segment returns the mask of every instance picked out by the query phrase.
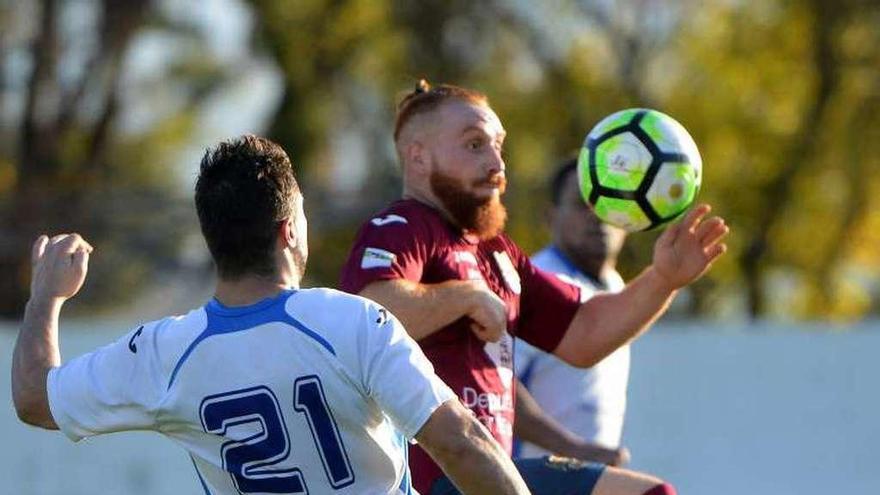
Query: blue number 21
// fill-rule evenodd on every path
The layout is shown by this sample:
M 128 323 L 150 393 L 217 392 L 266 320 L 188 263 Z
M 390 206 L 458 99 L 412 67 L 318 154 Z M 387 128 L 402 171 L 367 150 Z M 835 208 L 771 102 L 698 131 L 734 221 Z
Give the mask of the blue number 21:
M 308 489 L 300 468 L 277 469 L 273 467 L 287 459 L 290 451 L 290 440 L 278 400 L 270 389 L 264 385 L 205 397 L 200 408 L 203 429 L 208 432 L 225 436 L 230 428 L 244 426 L 242 431 L 255 432 L 239 440 L 229 440 L 222 445 L 221 452 L 225 470 L 229 471 L 237 489 L 243 493 L 275 493 L 308 494 Z M 337 426 L 330 410 L 319 378 L 314 375 L 299 377 L 294 383 L 293 409 L 305 415 L 329 483 L 335 490 L 350 485 L 356 480 Z

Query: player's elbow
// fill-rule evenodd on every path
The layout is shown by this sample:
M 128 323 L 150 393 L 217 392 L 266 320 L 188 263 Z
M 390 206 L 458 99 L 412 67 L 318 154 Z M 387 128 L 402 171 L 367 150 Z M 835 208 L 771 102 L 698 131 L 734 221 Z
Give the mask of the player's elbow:
M 561 341 L 552 353 L 569 365 L 579 368 L 589 368 L 594 366 L 614 351 L 620 344 L 600 334 L 595 325 L 578 325 L 572 324 Z
M 41 427 L 42 423 L 36 402 L 22 397 L 18 394 L 13 394 L 13 400 L 16 413 L 19 420 L 24 423 L 29 425 Z
M 450 435 L 441 443 L 440 447 L 444 450 L 446 458 L 455 461 L 464 462 L 473 455 L 475 450 L 480 450 L 492 447 L 494 441 L 488 433 L 473 416 L 469 415 L 466 417 L 462 417 L 458 426 L 460 434 L 456 435 Z
M 46 429 L 58 429 L 49 411 L 48 402 L 45 396 L 21 388 L 13 386 L 13 402 L 16 413 L 19 420 L 26 424 Z
M 572 366 L 578 368 L 590 368 L 597 364 L 602 358 L 601 354 L 595 352 L 590 347 L 580 346 L 566 345 L 567 343 L 563 342 L 554 350 L 554 354 L 563 361 Z
M 576 368 L 590 368 L 594 366 L 598 363 L 598 360 L 594 359 L 591 357 L 578 357 L 571 359 L 563 359 L 566 363 Z

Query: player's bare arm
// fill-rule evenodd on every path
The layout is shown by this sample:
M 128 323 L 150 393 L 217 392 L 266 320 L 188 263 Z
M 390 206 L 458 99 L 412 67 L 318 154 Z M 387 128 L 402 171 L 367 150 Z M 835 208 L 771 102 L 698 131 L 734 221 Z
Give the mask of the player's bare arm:
M 49 409 L 46 385 L 46 381 L 49 370 L 60 365 L 60 352 L 58 344 L 58 332 L 60 312 L 64 302 L 79 291 L 86 277 L 89 255 L 93 248 L 78 234 L 64 234 L 51 237 L 41 236 L 35 241 L 32 251 L 32 271 L 31 294 L 25 310 L 24 320 L 15 345 L 12 368 L 12 395 L 17 414 L 23 422 L 49 429 L 58 429 Z
M 419 443 L 439 465 L 460 490 L 463 494 L 526 494 L 530 493 L 525 483 L 508 455 L 466 408 L 457 400 L 450 400 L 435 410 L 416 436 Z M 450 432 L 461 432 L 451 436 Z
M 722 241 L 730 230 L 720 217 L 704 218 L 712 208 L 703 204 L 692 209 L 681 222 L 668 228 L 655 243 L 653 262 L 620 293 L 596 295 L 581 306 L 562 340 L 554 351 L 557 356 L 574 366 L 585 367 L 592 366 L 622 345 L 643 333 L 667 308 L 678 290 L 701 277 L 726 250 L 726 246 Z
M 554 419 L 546 414 L 519 380 L 515 379 L 516 392 L 514 432 L 515 436 L 522 440 L 529 442 L 558 455 L 615 466 L 621 466 L 629 462 L 629 454 L 627 448 L 610 449 L 586 441 L 568 430 Z
M 375 281 L 365 287 L 359 295 L 376 301 L 390 309 L 404 325 L 412 338 L 418 340 L 428 336 L 462 317 L 470 317 L 473 321 L 471 328 L 478 337 L 485 341 L 497 341 L 505 330 L 507 322 L 507 309 L 503 301 L 480 282 L 454 280 L 436 284 L 424 284 L 402 279 Z

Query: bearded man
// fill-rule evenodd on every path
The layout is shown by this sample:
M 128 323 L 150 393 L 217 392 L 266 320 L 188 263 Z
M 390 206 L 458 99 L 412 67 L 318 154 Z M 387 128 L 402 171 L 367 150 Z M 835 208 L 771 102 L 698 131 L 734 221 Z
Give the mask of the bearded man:
M 393 137 L 403 172 L 403 197 L 363 224 L 342 273 L 341 288 L 382 303 L 404 322 L 408 332 L 420 345 L 437 372 L 508 453 L 511 449 L 516 409 L 513 363 L 513 340 L 519 337 L 577 367 L 589 367 L 645 331 L 665 311 L 678 289 L 702 276 L 726 249 L 721 240 L 729 231 L 721 217 L 704 218 L 710 206 L 698 205 L 678 224 L 667 229 L 655 245 L 653 263 L 619 293 L 598 295 L 581 304 L 579 289 L 533 266 L 517 245 L 503 233 L 507 213 L 500 199 L 506 187 L 503 147 L 506 132 L 483 93 L 451 85 L 430 86 L 421 80 L 414 91 L 399 104 Z M 674 495 L 672 486 L 652 476 L 598 464 L 565 462 L 552 457 L 515 461 L 532 493 Z M 422 448 L 412 446 L 409 453 L 415 488 L 425 495 L 456 493 L 455 488 Z

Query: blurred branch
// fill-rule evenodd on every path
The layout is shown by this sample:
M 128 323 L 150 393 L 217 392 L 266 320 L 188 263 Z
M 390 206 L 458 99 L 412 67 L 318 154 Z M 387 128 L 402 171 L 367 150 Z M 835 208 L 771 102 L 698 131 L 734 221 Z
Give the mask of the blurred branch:
M 57 135 L 41 130 L 38 121 L 38 102 L 47 96 L 44 92 L 54 86 L 53 81 L 58 54 L 57 14 L 58 10 L 57 0 L 42 0 L 40 17 L 39 30 L 33 43 L 32 54 L 34 66 L 28 85 L 25 108 L 21 126 L 21 143 L 17 168 L 21 183 L 26 184 L 36 176 L 42 175 L 50 166 L 47 161 L 57 146 Z
M 107 169 L 105 158 L 111 124 L 117 113 L 119 106 L 119 88 L 123 59 L 135 32 L 142 26 L 151 2 L 134 0 L 103 0 L 103 21 L 101 27 L 101 41 L 97 59 L 102 67 L 95 71 L 103 74 L 106 81 L 103 109 L 100 116 L 87 139 L 88 149 L 84 166 L 94 169 Z M 83 81 L 90 77 L 85 74 Z
M 321 128 L 314 125 L 314 116 L 318 113 L 314 107 L 318 102 L 316 96 L 329 90 L 335 75 L 346 68 L 346 56 L 351 54 L 353 46 L 347 45 L 341 50 L 332 50 L 326 39 L 335 35 L 333 28 L 335 20 L 347 3 L 343 0 L 328 0 L 313 13 L 304 11 L 299 14 L 307 17 L 293 19 L 277 11 L 287 8 L 286 4 L 265 0 L 252 0 L 251 3 L 260 20 L 261 40 L 272 57 L 285 74 L 283 92 L 280 103 L 269 125 L 269 137 L 277 141 L 288 150 L 296 150 L 299 165 L 308 166 L 309 158 L 321 141 Z M 307 39 L 309 43 L 306 47 L 297 41 Z M 291 39 L 295 33 L 298 39 Z
M 656 18 L 647 9 L 653 3 L 655 9 L 675 9 L 675 2 L 663 2 L 662 6 L 654 2 L 634 0 L 613 3 L 615 10 L 630 9 L 630 14 L 635 25 L 628 29 L 597 2 L 586 0 L 579 0 L 577 4 L 585 17 L 590 20 L 604 32 L 615 55 L 618 80 L 622 85 L 629 100 L 635 105 L 654 107 L 645 91 L 644 79 L 649 55 L 655 53 L 662 39 L 648 35 L 653 31 L 645 27 L 657 24 Z M 677 25 L 663 27 L 666 32 L 674 32 Z M 680 17 L 676 15 L 676 25 L 680 21 Z

